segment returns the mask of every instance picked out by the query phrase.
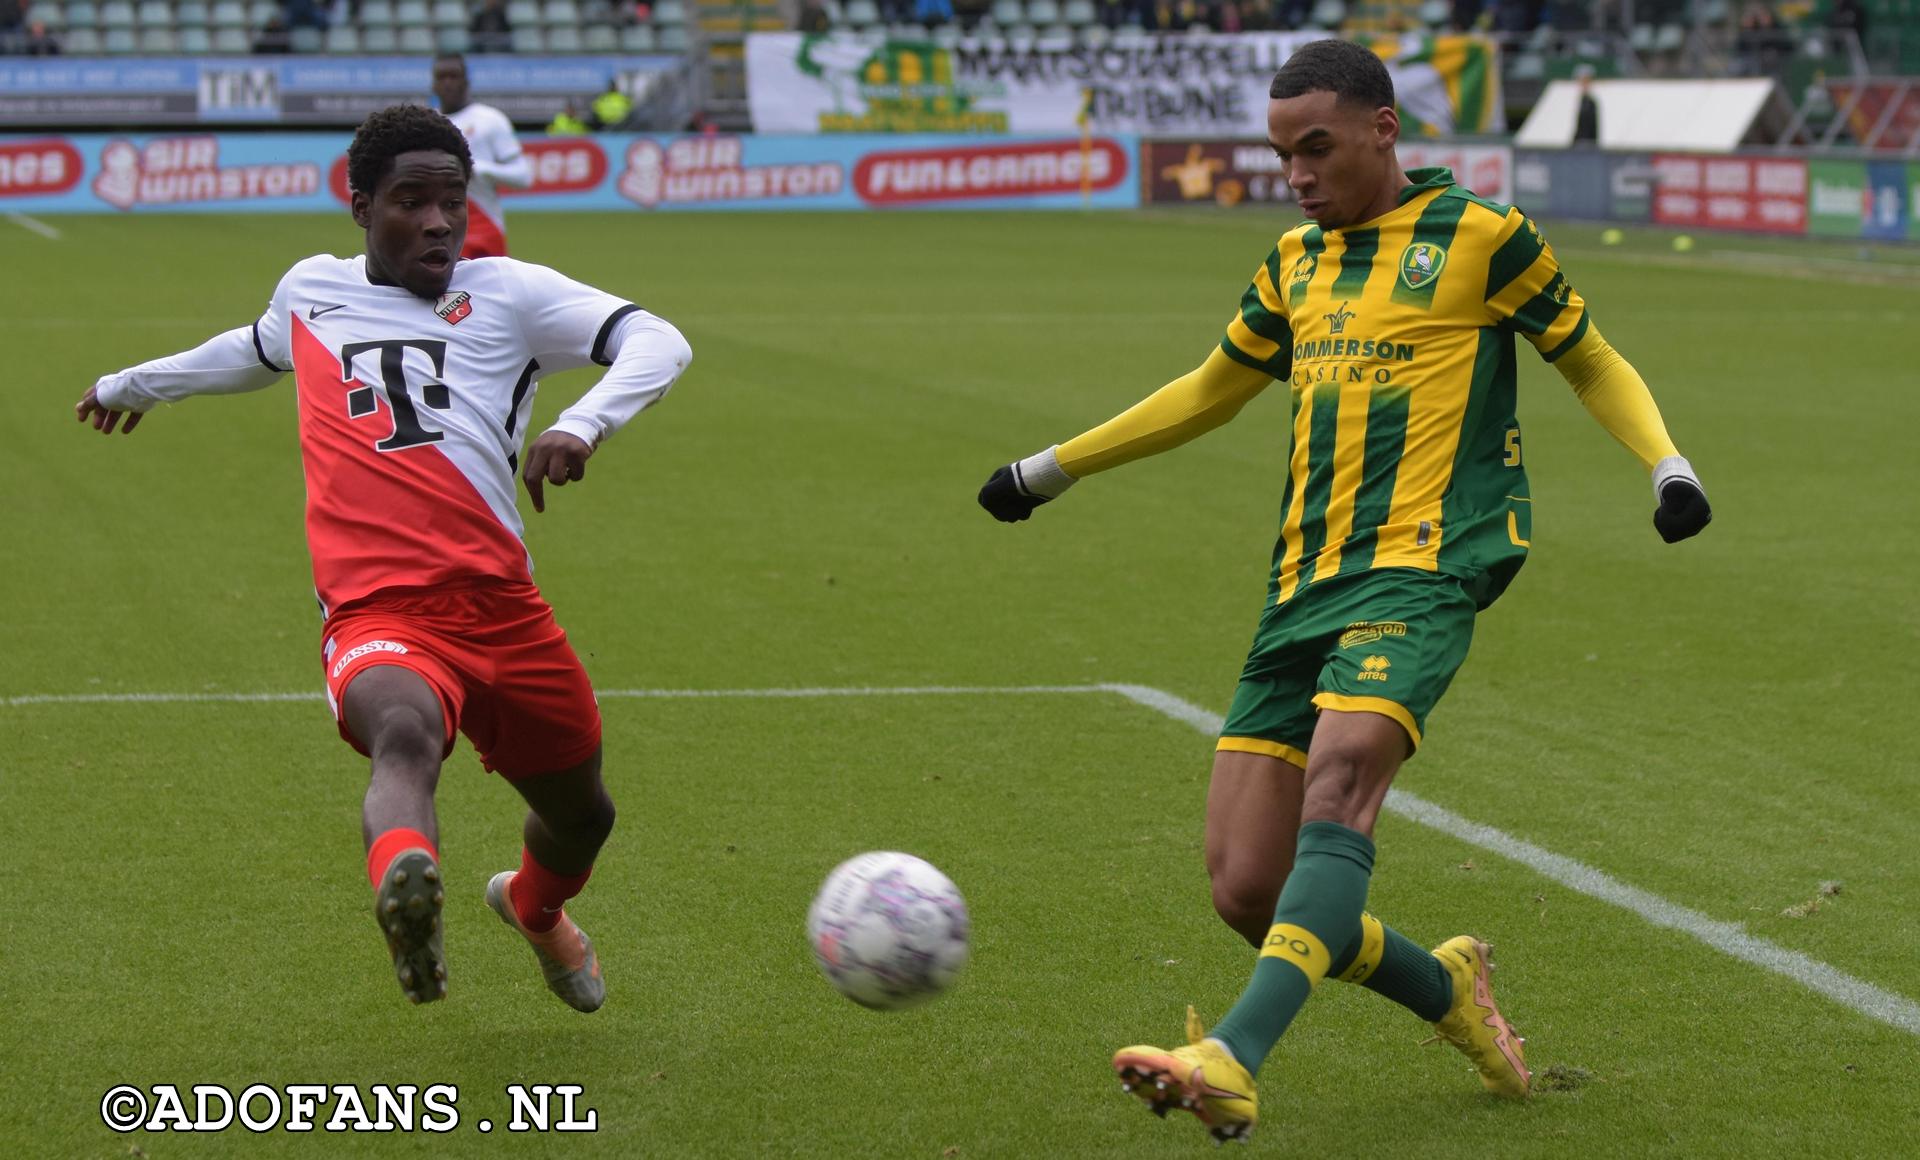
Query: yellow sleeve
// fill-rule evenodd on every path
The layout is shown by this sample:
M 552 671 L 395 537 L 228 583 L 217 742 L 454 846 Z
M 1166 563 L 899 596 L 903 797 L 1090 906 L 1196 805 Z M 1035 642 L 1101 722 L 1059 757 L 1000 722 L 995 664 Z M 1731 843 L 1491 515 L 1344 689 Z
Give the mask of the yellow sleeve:
M 1273 379 L 1267 371 L 1250 367 L 1216 347 L 1200 367 L 1170 382 L 1123 413 L 1059 446 L 1057 452 L 1060 468 L 1075 479 L 1176 447 L 1229 421 Z
M 1650 469 L 1665 458 L 1678 455 L 1654 399 L 1640 374 L 1590 325 L 1582 338 L 1553 362 L 1591 415 Z

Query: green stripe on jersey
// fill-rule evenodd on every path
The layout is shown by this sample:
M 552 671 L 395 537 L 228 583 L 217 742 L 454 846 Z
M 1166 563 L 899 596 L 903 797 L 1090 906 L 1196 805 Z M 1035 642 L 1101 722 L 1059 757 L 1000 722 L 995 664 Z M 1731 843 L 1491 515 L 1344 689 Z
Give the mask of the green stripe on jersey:
M 1425 243 L 1445 248 L 1451 244 L 1468 203 L 1466 199 L 1444 193 L 1432 200 L 1416 223 L 1410 245 Z M 1396 303 L 1430 310 L 1439 277 L 1430 279 L 1418 289 L 1410 288 L 1397 273 L 1391 297 Z
M 1404 448 L 1411 393 L 1409 389 L 1394 387 L 1376 391 L 1371 401 L 1364 444 L 1362 477 L 1356 498 L 1353 523 L 1354 532 L 1343 551 L 1340 572 L 1358 572 L 1371 567 L 1377 549 L 1378 529 L 1389 517 L 1401 459 Z
M 1300 584 L 1304 585 L 1313 579 L 1317 556 L 1327 545 L 1326 513 L 1331 501 L 1335 465 L 1340 387 L 1339 382 L 1326 382 L 1312 386 L 1309 446 L 1309 469 L 1305 487 L 1301 526 L 1302 530 Z
M 1511 329 L 1534 335 L 1544 334 L 1570 305 L 1571 289 L 1562 272 L 1556 270 L 1554 275 L 1542 289 L 1514 312 L 1507 324 Z
M 1340 259 L 1340 271 L 1332 286 L 1331 297 L 1338 299 L 1352 299 L 1360 296 L 1372 271 L 1379 244 L 1379 229 L 1369 228 L 1345 232 L 1346 247 Z
M 1489 261 L 1485 300 L 1490 301 L 1531 267 L 1543 251 L 1544 247 L 1531 230 L 1522 226 L 1492 256 Z
M 1296 264 L 1296 268 L 1317 271 L 1319 258 L 1325 251 L 1324 233 L 1316 226 L 1308 229 L 1302 236 L 1304 251 L 1303 257 Z M 1304 304 L 1311 278 L 1310 273 L 1307 278 L 1288 283 L 1286 293 L 1290 307 L 1297 308 Z

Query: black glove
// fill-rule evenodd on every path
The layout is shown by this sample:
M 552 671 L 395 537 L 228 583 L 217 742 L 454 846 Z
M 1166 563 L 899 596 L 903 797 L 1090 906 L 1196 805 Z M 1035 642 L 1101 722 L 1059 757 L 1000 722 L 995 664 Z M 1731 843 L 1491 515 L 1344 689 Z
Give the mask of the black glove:
M 1002 522 L 1017 522 L 1026 520 L 1038 506 L 1047 502 L 1051 498 L 1034 494 L 1021 487 L 1014 465 L 1007 465 L 996 469 L 978 492 L 978 503 L 989 513 Z
M 1676 456 L 1663 460 L 1656 468 L 1654 474 L 1655 488 L 1659 504 L 1653 516 L 1654 525 L 1665 542 L 1675 543 L 1698 534 L 1711 522 L 1712 512 L 1703 487 L 1685 459 Z

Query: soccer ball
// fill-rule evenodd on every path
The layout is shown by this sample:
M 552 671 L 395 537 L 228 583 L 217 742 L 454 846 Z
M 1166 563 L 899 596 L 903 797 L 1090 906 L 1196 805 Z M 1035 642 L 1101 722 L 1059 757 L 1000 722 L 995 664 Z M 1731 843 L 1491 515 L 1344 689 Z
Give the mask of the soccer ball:
M 808 936 L 817 962 L 830 983 L 843 994 L 865 1007 L 894 1011 L 919 1004 L 945 991 L 969 957 L 969 921 L 965 903 L 954 884 L 929 862 L 901 852 L 869 852 L 842 863 L 829 874 L 808 913 Z

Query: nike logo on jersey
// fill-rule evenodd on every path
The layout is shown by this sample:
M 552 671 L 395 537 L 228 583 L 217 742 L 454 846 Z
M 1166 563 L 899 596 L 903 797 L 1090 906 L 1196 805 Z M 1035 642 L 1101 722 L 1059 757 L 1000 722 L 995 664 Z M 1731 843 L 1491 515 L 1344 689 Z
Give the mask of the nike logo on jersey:
M 309 321 L 315 320 L 324 315 L 347 307 L 343 304 L 327 306 L 323 308 L 317 305 L 311 305 L 309 311 Z

